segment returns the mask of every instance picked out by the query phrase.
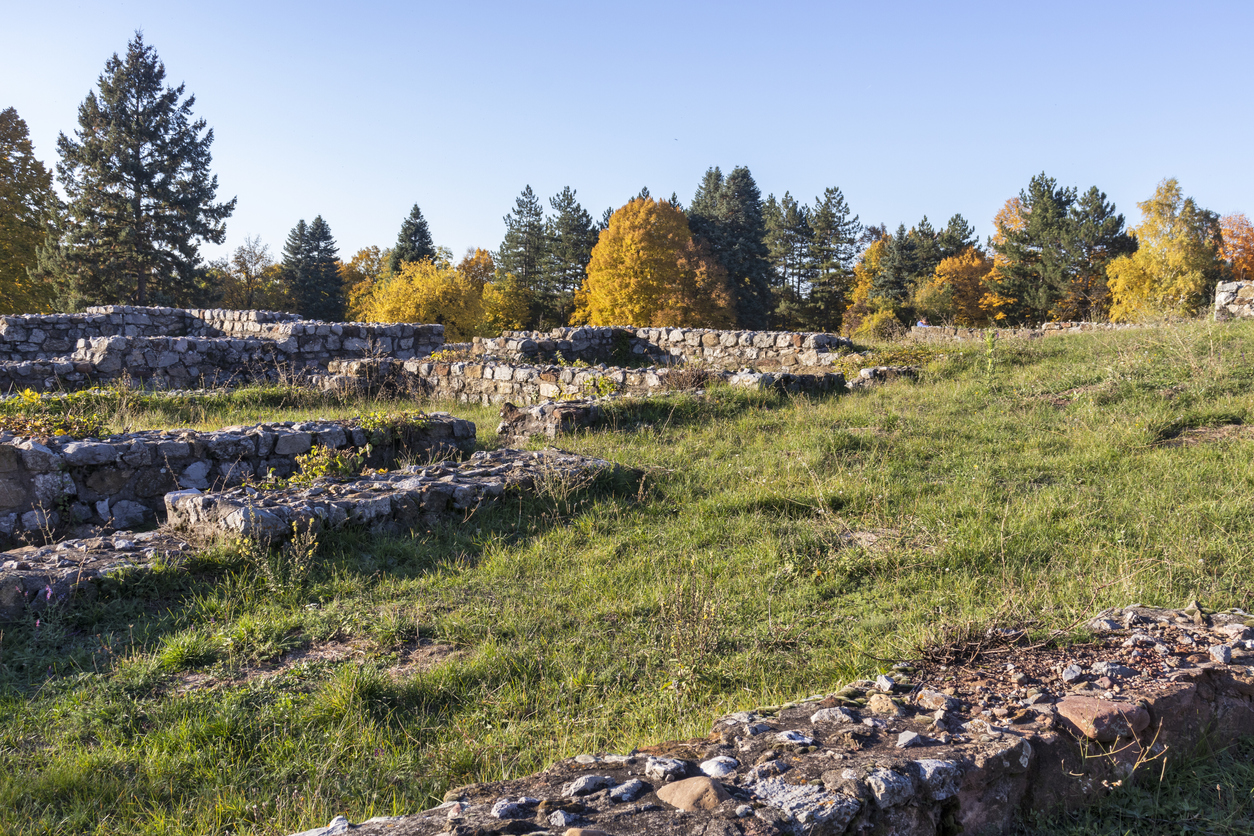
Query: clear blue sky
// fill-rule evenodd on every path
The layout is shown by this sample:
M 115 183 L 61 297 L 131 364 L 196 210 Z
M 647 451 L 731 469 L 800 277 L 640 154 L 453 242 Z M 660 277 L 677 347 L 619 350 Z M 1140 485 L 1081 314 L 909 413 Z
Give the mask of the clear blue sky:
M 213 151 L 221 198 L 239 197 L 225 248 L 206 248 L 213 257 L 258 234 L 276 256 L 295 221 L 324 215 L 346 257 L 370 243 L 389 247 L 415 201 L 428 219 L 435 241 L 459 254 L 469 246 L 497 249 L 514 199 L 527 183 L 545 200 L 568 184 L 595 218 L 647 186 L 657 198 L 676 192 L 685 205 L 706 168 L 748 165 L 762 191 L 812 201 L 826 186 L 839 186 L 863 222 L 911 225 L 926 213 L 937 226 L 957 211 L 989 235 L 993 213 L 1042 169 L 1062 184 L 1103 189 L 1133 224 L 1158 181 L 1171 175 L 1207 209 L 1254 213 L 1254 169 L 1245 157 L 1254 127 L 1248 91 L 1254 3 L 1247 2 L 774 2 L 643 2 L 616 4 L 545 2 L 215 2 L 45 2 L 14 4 L 4 12 L 5 48 L 0 54 L 0 108 L 13 106 L 29 125 L 38 157 L 52 165 L 57 134 L 75 130 L 77 109 L 113 52 L 123 53 L 136 28 L 157 49 L 172 84 L 184 82 L 216 136 Z

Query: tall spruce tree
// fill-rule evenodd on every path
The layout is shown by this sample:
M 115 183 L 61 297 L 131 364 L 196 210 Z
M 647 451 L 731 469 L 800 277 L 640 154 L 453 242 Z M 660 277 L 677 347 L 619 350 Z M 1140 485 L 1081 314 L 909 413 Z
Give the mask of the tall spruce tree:
M 76 140 L 60 134 L 58 175 L 68 198 L 68 216 L 60 248 L 45 250 L 41 263 L 42 274 L 60 284 L 64 305 L 75 308 L 94 303 L 183 304 L 195 295 L 200 242 L 222 243 L 225 235 L 225 221 L 234 211 L 236 200 L 216 204 L 217 178 L 209 173 L 213 131 L 191 116 L 196 97 L 183 98 L 184 86 L 165 87 L 165 67 L 138 31 L 123 58 L 113 55 L 98 81 L 99 95 L 92 91 L 80 107 Z
M 771 273 L 761 195 L 747 167 L 736 167 L 725 179 L 717 167 L 708 169 L 700 184 L 689 209 L 689 227 L 698 242 L 706 244 L 717 261 L 727 272 L 735 301 L 737 326 L 761 331 L 769 326 L 771 315 Z
M 1076 189 L 1059 187 L 1056 180 L 1042 173 L 1032 178 L 1027 189 L 1020 191 L 1019 212 L 1023 223 L 1018 229 L 999 224 L 997 251 L 1001 258 L 997 269 L 989 277 L 988 283 L 1006 302 L 1000 310 L 1012 324 L 1044 322 L 1064 294 L 1068 279 L 1068 256 L 1065 245 L 1069 212 L 1076 199 Z
M 872 281 L 870 297 L 888 302 L 895 307 L 904 304 L 908 297 L 913 279 L 918 274 L 918 261 L 916 253 L 916 238 L 901 224 L 894 235 L 886 239 L 886 248 L 879 266 L 879 272 Z
M 910 278 L 912 285 L 917 285 L 921 280 L 925 280 L 933 274 L 942 257 L 935 230 L 925 214 L 918 225 L 912 228 L 909 233 L 914 243 L 914 263 L 913 272 Z
M 52 283 L 35 280 L 29 273 L 37 264 L 37 254 L 50 234 L 55 235 L 55 221 L 59 213 L 59 202 L 53 190 L 51 174 L 35 156 L 26 122 L 10 107 L 0 112 L 0 313 L 41 313 L 51 310 L 54 299 Z
M 555 214 L 547 223 L 548 263 L 546 272 L 547 284 L 544 301 L 544 320 L 560 325 L 568 323 L 574 310 L 574 293 L 583 284 L 592 250 L 598 240 L 598 233 L 590 214 L 576 201 L 576 191 L 567 186 L 549 201 Z
M 1094 185 L 1071 205 L 1062 240 L 1062 248 L 1066 254 L 1067 266 L 1065 286 L 1050 312 L 1052 319 L 1060 320 L 1103 321 L 1109 316 L 1110 296 L 1107 281 L 1107 266 L 1115 258 L 1137 251 L 1137 240 L 1126 233 L 1124 216 L 1117 213 L 1115 205 L 1107 201 L 1106 195 Z
M 978 242 L 974 227 L 966 221 L 962 214 L 955 214 L 949 220 L 945 228 L 939 232 L 936 239 L 942 260 L 960 255 L 966 249 L 973 246 L 977 246 Z
M 853 266 L 858 253 L 858 241 L 862 228 L 857 214 L 850 217 L 851 211 L 840 189 L 830 186 L 816 201 L 809 215 L 813 238 L 810 250 L 812 285 L 804 326 L 810 329 L 835 332 L 840 330 L 847 296 L 851 289 Z
M 306 318 L 327 321 L 340 321 L 344 319 L 345 301 L 337 258 L 338 250 L 328 225 L 319 214 L 308 226 L 302 218 L 285 241 L 283 265 L 296 303 L 297 312 Z
M 395 245 L 389 253 L 388 269 L 394 274 L 399 272 L 401 264 L 435 258 L 436 252 L 427 223 L 418 205 L 414 204 L 410 213 L 403 223 Z
M 697 188 L 687 213 L 690 230 L 696 238 L 705 242 L 710 248 L 711 252 L 715 252 L 717 248 L 719 200 L 723 184 L 723 175 L 717 166 L 707 170 Z
M 527 298 L 529 310 L 526 328 L 536 328 L 541 324 L 543 317 L 543 292 L 546 278 L 547 242 L 543 206 L 528 184 L 516 201 L 515 209 L 503 218 L 506 228 L 505 238 L 494 260 L 501 272 L 512 276 L 522 294 Z

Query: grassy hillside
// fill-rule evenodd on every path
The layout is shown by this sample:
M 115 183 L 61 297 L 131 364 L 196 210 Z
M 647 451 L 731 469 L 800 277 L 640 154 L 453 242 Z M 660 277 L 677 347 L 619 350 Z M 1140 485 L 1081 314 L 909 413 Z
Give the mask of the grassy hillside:
M 705 734 L 716 714 L 822 692 L 969 628 L 1026 624 L 1040 630 L 1068 627 L 1102 607 L 1132 603 L 1250 608 L 1254 590 L 1254 429 L 1254 323 L 1152 329 L 928 349 L 923 380 L 822 401 L 719 390 L 615 405 L 612 428 L 560 440 L 560 446 L 640 468 L 645 479 L 582 490 L 553 479 L 541 494 L 476 514 L 463 526 L 417 532 L 413 538 L 326 537 L 308 562 L 277 571 L 256 549 L 228 544 L 210 550 L 192 566 L 122 578 L 94 603 L 4 627 L 0 640 L 0 833 L 285 833 L 322 824 L 341 812 L 353 820 L 422 810 L 454 785 L 532 772 L 555 758 Z M 1218 807 L 1213 772 L 1182 770 L 1168 785 L 1119 793 L 1104 808 L 1049 824 L 1073 832 L 1124 832 L 1192 816 L 1213 833 L 1250 831 L 1248 751 L 1222 767 Z M 89 407 L 114 428 L 223 425 L 413 407 L 409 404 L 325 403 L 306 393 L 254 391 L 208 401 L 103 398 Z M 496 410 L 431 404 L 477 421 L 481 444 L 490 445 Z

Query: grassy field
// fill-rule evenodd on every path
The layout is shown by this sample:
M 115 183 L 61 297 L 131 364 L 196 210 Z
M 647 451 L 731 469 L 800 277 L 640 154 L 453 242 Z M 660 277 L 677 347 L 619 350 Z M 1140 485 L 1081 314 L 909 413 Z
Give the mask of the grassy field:
M 422 810 L 454 785 L 525 774 L 561 757 L 705 734 L 718 713 L 807 696 L 913 655 L 959 630 L 992 625 L 1070 626 L 1102 607 L 1133 603 L 1179 607 L 1194 597 L 1217 609 L 1254 604 L 1254 430 L 1254 324 L 1194 325 L 915 351 L 927 361 L 922 381 L 821 400 L 719 390 L 615 405 L 611 428 L 560 440 L 561 447 L 639 468 L 644 480 L 579 490 L 560 484 L 476 514 L 464 524 L 397 539 L 344 534 L 323 538 L 312 557 L 277 575 L 247 546 L 209 548 L 193 565 L 122 577 L 93 602 L 0 628 L 0 833 L 290 833 L 345 814 L 352 820 Z M 1033 833 L 1254 833 L 1249 747 L 1118 792 L 1100 808 L 1033 824 Z M 252 390 L 205 400 L 110 395 L 75 402 L 114 429 L 238 424 L 413 408 L 411 403 L 326 403 L 310 392 Z M 495 409 L 426 403 L 477 421 L 482 445 L 492 445 Z

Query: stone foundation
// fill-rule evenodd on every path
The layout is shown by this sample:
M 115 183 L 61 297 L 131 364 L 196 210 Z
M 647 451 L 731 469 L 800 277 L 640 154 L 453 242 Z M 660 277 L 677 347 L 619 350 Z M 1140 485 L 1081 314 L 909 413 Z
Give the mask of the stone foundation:
M 838 349 L 852 347 L 851 341 L 834 334 L 790 332 L 723 331 L 706 329 L 610 327 L 570 327 L 544 332 L 508 331 L 498 338 L 475 338 L 470 350 L 474 355 L 527 364 L 577 360 L 621 366 L 637 361 L 644 363 L 701 363 L 721 367 L 734 367 L 767 362 L 783 365 L 830 365 Z
M 481 505 L 499 500 L 511 491 L 541 489 L 547 480 L 587 487 L 598 477 L 622 469 L 609 462 L 549 449 L 535 453 L 507 449 L 477 452 L 465 463 L 444 462 L 344 481 L 331 480 L 309 487 L 260 492 L 243 488 L 210 493 L 190 489 L 165 495 L 170 529 L 204 539 L 241 536 L 272 542 L 290 537 L 295 530 L 316 532 L 351 527 L 377 533 L 399 533 L 453 519 L 464 520 Z
M 1114 784 L 1145 774 L 1157 781 L 1163 764 L 1188 761 L 1203 747 L 1254 734 L 1254 645 L 1250 614 L 1128 608 L 1104 613 L 1085 626 L 1101 635 L 1096 642 L 1015 647 L 1013 655 L 970 660 L 952 671 L 943 666 L 899 664 L 892 672 L 798 702 L 733 713 L 715 720 L 708 737 L 661 744 L 626 754 L 583 754 L 531 776 L 450 789 L 442 805 L 407 816 L 379 818 L 354 826 L 342 818 L 298 836 L 428 836 L 488 833 L 745 836 L 854 836 L 858 834 L 994 834 L 1022 832 L 1025 815 L 1081 806 L 1104 796 Z M 998 647 L 998 633 L 989 632 L 988 647 Z
M 330 361 L 365 357 L 420 358 L 440 349 L 443 343 L 443 325 L 332 323 L 300 320 L 295 314 L 256 311 L 198 310 L 104 306 L 79 314 L 0 316 L 0 392 L 30 389 L 40 392 L 82 388 L 116 380 L 133 380 L 156 386 L 218 386 L 247 381 L 279 381 L 312 370 L 324 370 Z
M 352 421 L 266 424 L 228 428 L 217 432 L 177 431 L 146 431 L 79 441 L 60 436 L 41 441 L 0 434 L 0 543 L 22 538 L 41 540 L 58 529 L 81 523 L 129 528 L 162 518 L 166 510 L 165 494 L 182 489 L 211 490 L 274 477 L 287 478 L 299 469 L 295 457 L 309 452 L 314 446 L 361 451 L 372 445 L 366 464 L 372 467 L 391 467 L 399 456 L 426 458 L 460 457 L 474 452 L 476 427 L 471 422 L 435 412 L 422 423 L 406 429 L 393 441 Z
M 1254 281 L 1234 281 L 1221 283 L 1217 286 L 1214 307 L 1214 320 L 1218 322 L 1254 316 Z
M 717 383 L 752 389 L 772 389 L 794 393 L 821 394 L 845 391 L 845 380 L 841 373 L 811 374 L 736 372 L 715 369 L 673 368 L 634 369 L 607 367 L 534 366 L 526 364 L 458 362 L 450 363 L 415 360 L 402 362 L 364 360 L 329 363 L 330 374 L 319 381 L 324 390 L 351 393 L 370 391 L 394 391 L 445 400 L 485 404 L 532 404 L 552 399 L 579 398 L 613 395 L 642 396 L 666 392 L 701 389 Z

